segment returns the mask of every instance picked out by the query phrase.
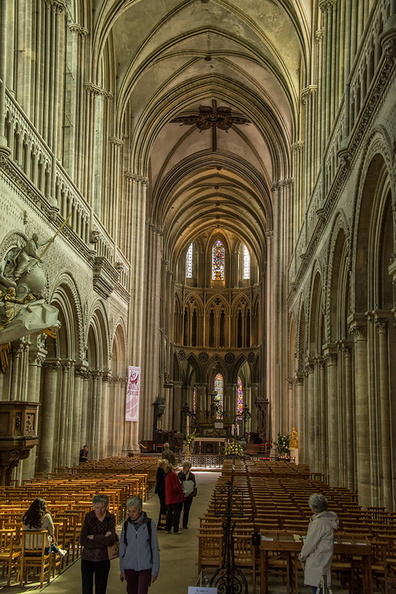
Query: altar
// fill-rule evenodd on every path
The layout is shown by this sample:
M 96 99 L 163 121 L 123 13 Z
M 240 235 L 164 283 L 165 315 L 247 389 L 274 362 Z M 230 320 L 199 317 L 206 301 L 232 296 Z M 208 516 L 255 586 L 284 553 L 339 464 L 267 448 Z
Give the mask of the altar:
M 194 441 L 194 454 L 204 454 L 208 455 L 212 454 L 217 455 L 223 453 L 226 440 L 226 437 L 196 437 Z

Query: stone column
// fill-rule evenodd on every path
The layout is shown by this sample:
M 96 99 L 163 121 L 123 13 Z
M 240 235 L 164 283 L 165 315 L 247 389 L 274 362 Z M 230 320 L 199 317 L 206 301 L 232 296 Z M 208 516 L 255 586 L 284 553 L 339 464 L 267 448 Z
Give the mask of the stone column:
M 40 434 L 38 461 L 38 472 L 47 473 L 53 471 L 53 446 L 55 439 L 55 423 L 56 401 L 58 378 L 58 373 L 61 367 L 59 359 L 47 359 L 43 364 L 44 377 L 42 395 L 42 403 L 40 413 Z
M 224 398 L 224 403 L 223 408 L 229 412 L 232 419 L 235 419 L 237 410 L 237 385 L 229 383 L 225 385 Z
M 394 502 L 393 493 L 392 471 L 391 450 L 390 446 L 391 442 L 391 410 L 390 405 L 389 382 L 388 350 L 387 343 L 388 336 L 387 334 L 388 320 L 383 317 L 376 317 L 375 323 L 378 330 L 378 344 L 379 348 L 378 359 L 378 395 L 379 407 L 380 429 L 378 433 L 380 444 L 379 452 L 381 460 L 380 478 L 379 487 L 380 495 L 384 504 L 388 511 L 393 511 Z
M 307 459 L 311 470 L 315 472 L 315 454 L 314 449 L 316 448 L 315 433 L 315 407 L 314 402 L 315 398 L 314 367 L 312 362 L 308 362 L 305 367 L 306 379 L 306 386 L 307 392 L 306 396 L 307 408 L 306 422 L 307 434 Z
M 69 375 L 71 367 L 71 360 L 61 360 L 61 366 L 60 383 L 58 391 L 57 410 L 56 431 L 58 438 L 54 444 L 56 456 L 55 459 L 55 466 L 63 466 L 67 465 L 68 444 L 68 410 L 69 388 Z
M 21 340 L 17 346 L 13 347 L 12 354 L 13 354 L 12 367 L 10 374 L 10 400 L 23 400 L 22 395 L 25 391 L 28 380 L 27 370 L 25 364 L 25 356 L 29 346 Z
M 302 372 L 296 372 L 296 397 L 298 413 L 297 417 L 298 419 L 298 423 L 297 427 L 298 431 L 298 454 L 299 462 L 306 463 L 306 457 L 305 459 L 307 449 L 305 441 L 306 439 L 304 423 L 304 418 L 306 409 L 304 405 L 304 376 Z
M 258 426 L 259 420 L 261 416 L 256 401 L 258 397 L 259 391 L 259 383 L 250 383 L 250 393 L 251 391 L 250 399 L 251 405 L 250 403 L 251 417 L 251 432 L 258 432 Z
M 332 453 L 329 456 L 329 477 L 328 475 L 329 484 L 333 486 L 339 485 L 339 450 L 338 427 L 338 405 L 337 382 L 337 363 L 338 359 L 335 345 L 327 345 L 325 351 L 325 355 L 327 370 L 327 408 L 328 430 L 327 450 Z
M 108 369 L 102 372 L 101 379 L 102 379 L 101 386 L 101 396 L 100 400 L 101 404 L 101 410 L 99 428 L 99 434 L 101 438 L 99 441 L 99 450 L 98 455 L 100 460 L 110 455 L 112 427 L 114 421 L 113 414 L 113 407 L 110 401 L 110 393 L 111 371 Z
M 34 402 L 40 402 L 40 386 L 41 366 L 45 358 L 47 352 L 45 348 L 45 343 L 42 339 L 42 335 L 37 335 L 31 338 L 31 340 L 36 343 L 30 346 L 29 353 L 29 372 L 26 392 L 22 395 L 21 400 L 26 400 Z M 35 471 L 37 449 L 37 445 L 30 452 L 29 457 L 22 462 L 22 480 L 33 478 Z M 37 413 L 36 422 L 39 422 L 41 411 L 39 406 Z
M 325 360 L 320 357 L 317 361 L 317 371 L 318 375 L 317 382 L 318 386 L 317 411 L 317 426 L 318 430 L 317 443 L 317 456 L 316 465 L 320 472 L 322 472 L 327 478 L 328 474 L 328 467 L 327 428 L 327 411 L 325 393 Z
M 72 445 L 71 449 L 72 457 L 71 464 L 73 465 L 78 464 L 78 455 L 81 448 L 86 442 L 82 443 L 83 439 L 82 435 L 83 403 L 83 390 L 84 380 L 87 376 L 87 364 L 83 363 L 75 367 L 74 372 L 75 375 L 74 380 L 74 406 L 73 429 L 71 437 Z
M 350 331 L 353 335 L 354 341 L 354 359 L 355 365 L 354 369 L 355 391 L 357 398 L 355 403 L 356 413 L 356 447 L 357 469 L 357 480 L 359 487 L 359 502 L 362 506 L 367 507 L 371 505 L 371 456 L 372 446 L 369 435 L 369 398 L 368 375 L 367 338 L 367 317 L 363 314 L 355 314 L 349 318 Z
M 344 341 L 342 346 L 343 368 L 344 369 L 342 387 L 345 403 L 344 411 L 345 419 L 345 485 L 348 489 L 352 490 L 356 489 L 355 478 L 355 449 L 354 426 L 354 407 L 352 385 L 351 346 Z
M 91 459 L 98 459 L 99 446 L 98 440 L 100 421 L 100 399 L 99 386 L 100 370 L 90 371 L 91 381 L 91 387 L 92 417 L 91 423 L 87 425 L 87 432 L 89 449 L 91 453 Z
M 172 425 L 171 430 L 181 431 L 181 420 L 182 398 L 182 385 L 183 385 L 181 381 L 174 382 L 173 395 Z

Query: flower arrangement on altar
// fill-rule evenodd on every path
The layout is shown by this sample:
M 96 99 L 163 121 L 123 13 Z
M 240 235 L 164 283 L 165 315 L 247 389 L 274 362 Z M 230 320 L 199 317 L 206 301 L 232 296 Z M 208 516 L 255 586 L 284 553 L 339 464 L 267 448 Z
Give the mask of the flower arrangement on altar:
M 289 456 L 290 452 L 290 434 L 282 435 L 279 432 L 278 434 L 276 442 L 275 440 L 273 445 L 275 446 L 278 453 L 280 457 L 285 457 Z
M 185 445 L 189 446 L 190 447 L 193 443 L 195 439 L 196 435 L 196 430 L 194 430 L 192 434 L 186 435 L 185 440 Z
M 231 441 L 226 444 L 225 448 L 224 455 L 228 456 L 232 456 L 239 457 L 243 455 L 244 451 L 244 446 L 241 442 L 235 441 Z

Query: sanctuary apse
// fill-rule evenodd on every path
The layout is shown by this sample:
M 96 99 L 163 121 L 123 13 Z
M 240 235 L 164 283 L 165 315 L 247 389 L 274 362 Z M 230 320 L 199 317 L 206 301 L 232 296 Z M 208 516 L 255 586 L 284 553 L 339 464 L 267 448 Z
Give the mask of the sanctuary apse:
M 250 0 L 140 0 L 3 0 L 0 9 L 0 268 L 1 410 L 13 411 L 9 429 L 0 431 L 0 456 L 12 481 L 77 463 L 79 450 L 85 442 L 93 459 L 138 452 L 141 441 L 152 440 L 156 411 L 160 410 L 163 430 L 186 430 L 184 408 L 198 416 L 221 412 L 225 423 L 232 426 L 246 404 L 250 415 L 244 428 L 270 439 L 298 428 L 299 459 L 334 484 L 356 490 L 361 503 L 394 509 L 396 469 L 395 264 L 395 170 L 396 122 L 395 112 L 396 0 Z M 139 420 L 125 421 L 127 366 L 140 367 Z

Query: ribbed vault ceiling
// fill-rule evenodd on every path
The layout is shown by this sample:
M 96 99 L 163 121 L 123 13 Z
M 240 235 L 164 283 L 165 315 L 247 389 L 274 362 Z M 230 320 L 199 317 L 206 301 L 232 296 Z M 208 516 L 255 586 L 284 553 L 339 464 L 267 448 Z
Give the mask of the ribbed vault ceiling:
M 237 235 L 254 251 L 260 263 L 265 252 L 265 232 L 272 228 L 272 183 L 291 176 L 291 145 L 297 138 L 299 91 L 307 76 L 304 52 L 310 41 L 307 23 L 311 21 L 311 0 L 165 0 L 102 1 L 96 12 L 96 37 L 99 56 L 111 55 L 115 65 L 118 87 L 116 91 L 120 133 L 126 134 L 132 148 L 131 170 L 150 178 L 150 196 L 149 219 L 163 230 L 167 258 L 175 257 L 184 246 L 204 231 L 223 228 Z M 170 121 L 176 117 L 198 114 L 200 105 L 212 106 L 214 99 L 217 106 L 229 106 L 234 114 L 252 122 L 245 125 L 234 125 L 228 130 L 199 130 L 196 125 L 181 125 Z M 132 114 L 131 121 L 125 121 L 126 114 Z

